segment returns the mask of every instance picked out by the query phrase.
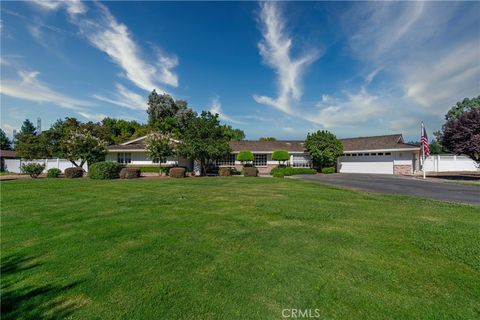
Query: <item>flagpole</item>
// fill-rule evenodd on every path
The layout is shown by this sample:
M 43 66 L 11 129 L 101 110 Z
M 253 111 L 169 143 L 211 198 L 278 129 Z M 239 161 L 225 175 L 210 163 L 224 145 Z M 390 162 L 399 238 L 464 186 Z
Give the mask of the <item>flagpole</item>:
M 425 155 L 424 144 L 422 143 L 421 142 L 422 148 L 421 147 L 422 153 L 422 163 L 423 179 L 426 179 L 425 164 Z M 421 137 L 423 137 L 424 131 L 424 124 L 422 120 L 421 125 Z

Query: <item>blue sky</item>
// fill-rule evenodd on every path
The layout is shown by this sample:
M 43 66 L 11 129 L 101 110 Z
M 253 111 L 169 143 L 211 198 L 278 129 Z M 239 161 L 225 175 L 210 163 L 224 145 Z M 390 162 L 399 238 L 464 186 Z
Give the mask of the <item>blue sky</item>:
M 403 132 L 407 140 L 418 139 L 420 120 L 424 121 L 430 133 L 440 128 L 446 111 L 458 100 L 480 94 L 480 2 L 299 2 L 104 2 L 54 1 L 2 2 L 1 6 L 1 127 L 9 134 L 20 127 L 23 120 L 41 118 L 44 129 L 57 119 L 72 115 L 84 121 L 97 121 L 105 116 L 146 121 L 146 98 L 152 89 L 169 93 L 179 99 L 186 99 L 194 110 L 211 110 L 219 113 L 222 121 L 244 130 L 250 139 L 271 135 L 281 139 L 303 139 L 308 132 L 326 128 L 340 137 L 350 137 Z

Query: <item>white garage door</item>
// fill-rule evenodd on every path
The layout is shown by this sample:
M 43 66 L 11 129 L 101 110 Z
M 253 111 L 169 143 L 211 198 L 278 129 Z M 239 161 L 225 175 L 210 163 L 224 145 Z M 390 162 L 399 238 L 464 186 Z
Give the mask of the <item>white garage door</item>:
M 339 158 L 339 172 L 344 173 L 360 173 L 383 174 L 393 174 L 393 161 L 392 157 L 388 156 L 360 156 L 350 157 L 343 156 Z

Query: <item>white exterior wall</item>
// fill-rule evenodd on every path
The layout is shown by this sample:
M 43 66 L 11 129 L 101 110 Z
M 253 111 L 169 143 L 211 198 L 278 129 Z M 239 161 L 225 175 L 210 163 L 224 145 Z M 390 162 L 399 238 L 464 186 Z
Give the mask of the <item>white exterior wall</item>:
M 425 162 L 425 166 L 426 172 L 450 172 L 459 171 L 478 172 L 480 169 L 476 165 L 475 161 L 466 156 L 446 155 L 431 155 Z
M 63 159 L 51 158 L 49 159 L 37 159 L 33 160 L 9 159 L 4 159 L 5 166 L 5 170 L 9 172 L 16 173 L 21 173 L 20 168 L 22 164 L 29 163 L 37 163 L 41 164 L 46 165 L 44 172 L 45 173 L 52 168 L 57 168 L 64 172 L 68 168 L 75 167 L 69 160 Z M 88 173 L 88 165 L 86 162 L 83 166 L 83 169 Z M 78 160 L 77 162 L 78 164 L 82 161 Z
M 131 163 L 128 165 L 135 165 L 144 166 L 155 165 L 159 165 L 158 163 L 154 163 L 153 161 L 149 159 L 146 152 L 130 152 L 126 151 L 125 153 L 131 153 Z M 186 167 L 190 169 L 192 168 L 192 163 L 190 160 L 180 157 L 179 158 L 175 157 L 168 157 L 166 163 L 162 163 L 162 165 L 171 166 L 177 166 L 175 165 Z M 106 161 L 112 161 L 116 162 L 118 158 L 118 152 L 109 152 L 106 156 Z

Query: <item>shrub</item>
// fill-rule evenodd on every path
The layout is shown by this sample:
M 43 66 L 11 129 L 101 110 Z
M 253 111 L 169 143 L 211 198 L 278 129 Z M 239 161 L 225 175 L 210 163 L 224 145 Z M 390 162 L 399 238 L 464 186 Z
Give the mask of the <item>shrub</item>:
M 61 173 L 61 170 L 57 168 L 52 168 L 47 171 L 47 177 L 50 178 L 58 178 Z
M 329 174 L 334 173 L 336 172 L 335 167 L 324 167 L 326 168 L 322 168 L 321 171 L 324 174 Z
M 45 168 L 45 165 L 37 163 L 29 163 L 27 164 L 22 164 L 20 170 L 21 168 L 21 172 L 26 174 L 30 175 L 31 178 L 36 178 L 42 173 Z
M 169 170 L 170 172 L 171 167 L 160 167 L 158 172 L 161 174 L 168 175 L 169 175 Z
M 284 163 L 284 162 L 289 160 L 290 158 L 288 151 L 284 150 L 277 150 L 272 153 L 272 160 L 279 161 L 279 164 Z
M 98 162 L 93 164 L 89 167 L 89 171 L 88 176 L 92 179 L 98 179 L 102 180 L 119 178 L 119 174 L 124 166 L 120 163 L 109 161 L 104 162 Z
M 281 177 L 294 175 L 305 174 L 315 174 L 317 170 L 310 168 L 305 168 L 285 167 L 276 167 L 278 168 L 273 168 L 270 173 L 272 176 L 277 177 Z
M 141 173 L 141 172 L 140 168 L 134 168 L 130 167 L 128 168 L 122 168 L 119 174 L 120 178 L 123 179 L 128 179 L 139 178 Z
M 244 167 L 243 170 L 243 175 L 246 177 L 257 177 L 258 175 L 258 170 L 257 168 L 253 166 L 248 166 L 250 167 Z
M 221 167 L 218 172 L 219 176 L 230 176 L 231 174 L 232 169 L 228 167 Z
M 185 176 L 186 169 L 182 167 L 172 167 L 169 171 L 169 173 L 170 177 L 175 178 L 184 178 Z
M 68 168 L 64 171 L 66 179 L 67 178 L 79 178 L 83 177 L 83 173 L 84 173 L 83 169 L 79 167 L 71 167 L 73 168 Z
M 254 156 L 252 152 L 247 150 L 241 150 L 237 156 L 237 161 L 243 162 L 242 163 L 252 161 L 254 160 Z

